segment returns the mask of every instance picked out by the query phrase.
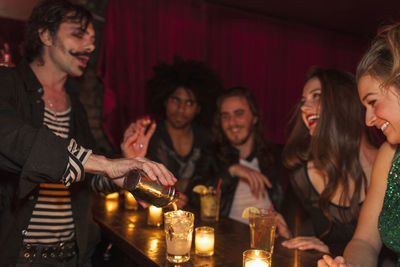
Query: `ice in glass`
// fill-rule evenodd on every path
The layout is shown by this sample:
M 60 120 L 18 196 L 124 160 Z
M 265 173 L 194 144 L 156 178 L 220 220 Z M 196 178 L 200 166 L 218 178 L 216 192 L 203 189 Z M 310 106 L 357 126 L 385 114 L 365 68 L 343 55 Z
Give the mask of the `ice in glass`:
M 179 210 L 177 211 L 172 211 L 164 213 L 164 225 L 166 241 L 167 257 L 167 261 L 174 263 L 181 263 L 189 261 L 190 257 L 190 253 L 192 241 L 194 221 L 194 214 L 190 212 L 186 211 Z

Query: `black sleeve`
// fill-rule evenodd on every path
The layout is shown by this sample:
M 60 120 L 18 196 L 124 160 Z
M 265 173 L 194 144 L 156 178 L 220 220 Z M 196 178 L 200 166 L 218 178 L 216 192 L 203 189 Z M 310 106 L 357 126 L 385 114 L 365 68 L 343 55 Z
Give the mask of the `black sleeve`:
M 202 150 L 201 157 L 196 166 L 195 176 L 191 180 L 186 190 L 186 194 L 189 198 L 189 202 L 192 207 L 199 208 L 199 195 L 192 191 L 193 187 L 200 184 L 207 186 L 213 186 L 216 188 L 221 178 L 221 214 L 226 215 L 225 213 L 229 211 L 231 205 L 238 181 L 238 177 L 232 177 L 228 171 L 229 165 L 226 163 L 218 159 L 217 152 L 210 146 Z
M 18 196 L 23 197 L 33 189 L 39 182 L 47 182 L 54 183 L 60 181 L 67 167 L 69 155 L 68 147 L 70 140 L 61 138 L 52 133 L 46 126 L 35 127 L 29 122 L 24 120 L 18 111 L 19 109 L 28 107 L 21 107 L 21 103 L 25 104 L 28 103 L 24 97 L 24 91 L 23 82 L 19 80 L 16 74 L 10 70 L 0 69 L 0 138 L 1 142 L 0 149 L 0 168 L 9 172 L 20 175 Z

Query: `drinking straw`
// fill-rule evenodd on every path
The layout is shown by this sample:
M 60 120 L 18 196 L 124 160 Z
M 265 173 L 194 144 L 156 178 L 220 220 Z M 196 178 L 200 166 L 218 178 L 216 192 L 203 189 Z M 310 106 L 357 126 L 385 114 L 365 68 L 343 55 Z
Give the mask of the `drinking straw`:
M 216 191 L 216 195 L 219 196 L 220 191 L 221 187 L 222 179 L 221 177 L 218 182 L 217 188 Z
M 268 210 L 268 214 L 271 214 L 272 211 L 274 206 L 275 205 L 271 204 Z

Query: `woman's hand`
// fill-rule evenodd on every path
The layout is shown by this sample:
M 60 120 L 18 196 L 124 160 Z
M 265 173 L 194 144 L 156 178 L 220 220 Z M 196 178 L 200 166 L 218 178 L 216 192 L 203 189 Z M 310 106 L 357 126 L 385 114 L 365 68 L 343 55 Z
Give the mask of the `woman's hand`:
M 325 253 L 329 253 L 329 249 L 328 246 L 319 239 L 317 237 L 311 236 L 300 236 L 289 240 L 282 242 L 282 245 L 290 249 L 309 250 L 313 249 Z
M 324 255 L 323 258 L 318 261 L 318 267 L 361 267 L 358 265 L 354 265 L 346 262 L 346 261 L 343 257 L 339 256 L 334 259 L 328 255 Z
M 238 164 L 234 164 L 229 167 L 229 171 L 231 175 L 231 176 L 235 176 L 245 180 L 249 183 L 250 189 L 253 195 L 257 198 L 261 195 L 261 196 L 265 196 L 266 192 L 265 191 L 265 186 L 269 187 L 267 188 L 272 188 L 272 184 L 266 176 L 259 172 L 243 165 Z
M 149 117 L 146 117 L 139 119 L 135 122 L 130 124 L 128 128 L 125 130 L 123 140 L 121 144 L 121 149 L 123 153 L 124 157 L 130 158 L 137 156 L 143 157 L 146 155 L 149 141 L 156 128 L 156 123 L 151 121 Z M 146 129 L 150 124 L 149 130 L 145 133 Z
M 283 216 L 279 213 L 278 212 L 277 218 L 277 222 L 278 234 L 284 238 L 289 239 L 287 238 L 291 238 L 292 234 L 291 233 Z

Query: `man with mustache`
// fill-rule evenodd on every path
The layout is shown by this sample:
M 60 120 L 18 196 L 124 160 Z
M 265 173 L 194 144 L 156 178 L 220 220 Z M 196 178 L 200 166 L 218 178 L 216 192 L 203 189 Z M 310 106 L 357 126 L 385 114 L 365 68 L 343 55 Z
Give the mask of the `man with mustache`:
M 160 116 L 164 119 L 157 122 L 157 126 L 148 146 L 146 157 L 152 160 L 163 163 L 177 178 L 176 189 L 181 192 L 177 205 L 181 208 L 186 204 L 187 198 L 183 193 L 194 172 L 196 164 L 200 156 L 201 148 L 209 144 L 209 130 L 202 125 L 210 125 L 212 116 L 215 110 L 215 101 L 222 88 L 220 81 L 216 74 L 202 62 L 193 60 L 185 60 L 176 56 L 172 64 L 160 63 L 153 67 L 154 76 L 146 83 L 148 108 L 155 114 Z
M 217 100 L 217 111 L 212 131 L 213 142 L 203 153 L 198 163 L 195 176 L 188 190 L 198 184 L 211 185 L 216 187 L 221 179 L 221 190 L 222 190 L 220 211 L 222 216 L 228 216 L 233 219 L 248 224 L 248 219 L 242 218 L 242 211 L 249 206 L 268 209 L 272 203 L 278 211 L 283 201 L 283 187 L 284 183 L 280 158 L 280 148 L 266 141 L 259 108 L 254 96 L 250 91 L 242 87 L 234 87 L 224 92 Z M 280 233 L 288 237 L 289 233 L 286 229 Z M 193 194 L 192 198 L 194 205 L 198 196 Z M 284 220 L 280 220 L 284 226 Z
M 91 266 L 90 258 L 98 239 L 96 232 L 97 228 L 90 216 L 90 188 L 100 191 L 112 191 L 123 185 L 126 175 L 133 169 L 144 169 L 152 180 L 158 180 L 165 185 L 172 185 L 176 180 L 170 172 L 162 165 L 140 157 L 120 159 L 110 159 L 93 153 L 94 141 L 90 131 L 85 110 L 79 100 L 77 87 L 68 76 L 82 76 L 94 47 L 95 36 L 90 12 L 84 8 L 64 0 L 44 0 L 34 8 L 28 23 L 25 53 L 26 58 L 14 68 L 0 68 L 0 138 L 2 142 L 0 148 L 0 257 L 2 266 Z

